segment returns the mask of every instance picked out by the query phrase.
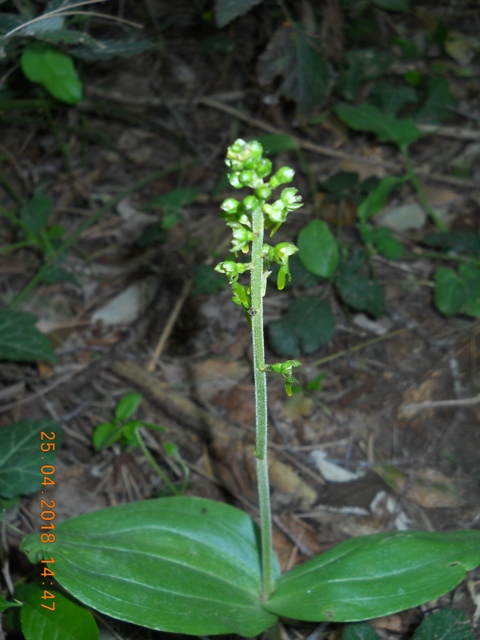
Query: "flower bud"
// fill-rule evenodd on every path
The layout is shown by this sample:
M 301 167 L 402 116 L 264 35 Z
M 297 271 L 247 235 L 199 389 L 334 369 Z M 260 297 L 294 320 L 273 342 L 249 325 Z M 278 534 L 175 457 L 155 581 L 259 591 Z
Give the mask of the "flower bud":
M 255 190 L 255 195 L 260 199 L 264 201 L 268 200 L 271 196 L 272 192 L 272 189 L 268 186 L 266 185 L 262 185 Z
M 228 199 L 224 200 L 220 207 L 223 211 L 231 216 L 233 216 L 237 213 L 240 206 L 240 202 L 237 200 L 233 198 L 226 198 Z
M 259 201 L 256 197 L 252 195 L 253 196 L 248 196 L 243 199 L 242 203 L 244 208 L 247 213 L 251 213 L 260 205 Z
M 283 166 L 270 178 L 270 187 L 275 188 L 283 184 L 288 183 L 292 181 L 295 173 L 294 170 L 287 166 Z

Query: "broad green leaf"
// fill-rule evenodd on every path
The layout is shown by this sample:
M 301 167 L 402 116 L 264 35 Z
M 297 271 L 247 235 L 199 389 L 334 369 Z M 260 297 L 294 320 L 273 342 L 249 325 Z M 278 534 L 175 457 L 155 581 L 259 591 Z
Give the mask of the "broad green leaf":
M 393 176 L 387 176 L 381 180 L 360 205 L 358 209 L 358 216 L 361 221 L 365 221 L 382 210 L 385 205 L 390 192 L 397 186 L 405 182 L 409 179 L 408 176 L 397 177 Z
M 380 285 L 358 272 L 363 264 L 351 258 L 348 262 L 342 262 L 339 267 L 335 282 L 336 289 L 345 303 L 354 309 L 361 311 L 366 311 L 377 318 L 383 314 L 384 306 L 384 290 Z
M 265 51 L 260 57 L 257 67 L 258 76 L 261 84 L 269 84 L 278 76 L 283 76 L 283 81 L 279 90 L 282 95 L 297 103 L 297 113 L 299 118 L 307 119 L 320 110 L 331 88 L 332 72 L 330 66 L 322 54 L 319 42 L 315 39 L 307 35 L 302 25 L 282 25 L 275 33 Z
M 34 42 L 26 46 L 21 57 L 21 68 L 26 77 L 32 82 L 40 84 L 59 100 L 69 104 L 74 104 L 80 101 L 82 97 L 82 84 L 76 72 L 72 59 L 57 48 L 48 44 L 40 42 Z
M 59 424 L 49 419 L 36 420 L 27 419 L 5 427 L 0 427 L 0 497 L 5 498 L 10 498 L 35 492 L 40 490 L 43 476 L 40 471 L 42 465 L 53 465 L 61 440 L 61 433 Z M 41 432 L 45 432 L 49 437 L 53 431 L 57 436 L 49 441 L 47 437 L 41 438 Z M 41 451 L 40 444 L 52 442 L 56 448 L 44 446 L 45 451 Z
M 336 324 L 334 316 L 328 303 L 320 298 L 311 296 L 302 296 L 293 301 L 288 308 L 287 312 L 281 319 L 271 322 L 268 326 L 269 340 L 273 349 L 281 355 L 298 356 L 302 351 L 308 354 L 316 350 L 321 346 L 329 342 L 335 333 Z
M 313 220 L 302 229 L 298 237 L 299 257 L 302 263 L 308 271 L 314 275 L 324 278 L 331 278 L 335 273 L 338 265 L 339 257 L 338 245 L 327 224 L 321 220 Z
M 465 614 L 461 611 L 450 609 L 443 609 L 426 616 L 415 632 L 412 640 L 474 640 L 474 636 L 471 629 Z
M 0 310 L 0 360 L 19 361 L 55 361 L 56 357 L 52 347 L 48 338 L 37 329 L 35 325 L 37 318 L 31 314 L 27 313 L 7 310 Z
M 244 15 L 253 7 L 261 3 L 263 0 L 215 0 L 214 13 L 216 23 L 219 28 L 222 28 L 237 18 Z
M 464 307 L 469 295 L 467 284 L 464 281 L 456 272 L 449 268 L 441 267 L 436 270 L 435 275 L 435 304 L 438 310 L 446 316 L 450 316 L 461 311 Z
M 115 418 L 121 421 L 125 420 L 131 417 L 138 409 L 142 399 L 142 394 L 134 392 L 130 392 L 121 398 L 117 405 L 115 409 Z
M 150 628 L 181 634 L 206 635 L 233 633 L 247 637 L 256 636 L 274 624 L 277 617 L 263 609 L 260 599 L 261 585 L 261 568 L 258 530 L 250 517 L 245 513 L 228 505 L 201 498 L 174 497 L 157 499 L 112 507 L 65 521 L 55 527 L 56 542 L 46 545 L 40 543 L 38 534 L 29 534 L 20 546 L 31 562 L 37 562 L 42 556 L 55 557 L 55 579 L 69 592 L 83 603 L 107 615 Z
M 417 127 L 413 119 L 409 118 L 402 119 L 398 119 L 383 113 L 375 107 L 369 104 L 365 104 L 357 106 L 351 106 L 346 104 L 342 104 L 335 108 L 337 115 L 350 127 L 355 130 L 375 133 L 380 142 L 392 142 L 396 144 L 400 147 L 407 147 L 421 136 L 421 132 Z
M 346 541 L 284 574 L 278 581 L 272 596 L 264 605 L 266 609 L 280 616 L 307 621 L 356 621 L 383 616 L 417 606 L 441 596 L 457 586 L 465 577 L 467 572 L 480 565 L 480 531 L 460 531 L 448 533 L 414 532 L 394 532 L 354 538 Z
M 52 589 L 48 582 L 44 584 L 37 583 L 29 584 L 22 584 L 18 586 L 15 593 L 16 597 L 25 603 L 20 612 L 21 627 L 26 640 L 98 640 L 99 632 L 94 618 L 91 612 L 59 592 Z M 45 590 L 53 594 L 55 598 L 42 599 Z M 51 608 L 53 602 L 56 610 L 51 610 L 41 607 L 42 603 Z
M 368 624 L 364 623 L 357 624 L 347 625 L 343 634 L 342 640 L 379 640 L 379 637 L 373 627 Z

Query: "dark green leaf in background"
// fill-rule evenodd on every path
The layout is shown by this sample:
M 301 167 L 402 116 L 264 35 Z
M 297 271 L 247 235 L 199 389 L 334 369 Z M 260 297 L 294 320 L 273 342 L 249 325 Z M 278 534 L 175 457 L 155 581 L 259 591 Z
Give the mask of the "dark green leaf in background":
M 270 343 L 273 349 L 281 355 L 294 356 L 300 355 L 302 351 L 307 354 L 311 353 L 329 341 L 334 335 L 336 326 L 335 317 L 328 303 L 320 298 L 311 296 L 302 296 L 293 301 L 285 314 L 281 319 L 271 322 L 268 326 L 268 331 Z
M 369 95 L 369 101 L 384 113 L 395 117 L 398 113 L 406 104 L 418 102 L 419 98 L 417 93 L 413 87 L 403 85 L 398 87 L 385 79 L 376 83 L 373 87 Z
M 432 77 L 428 76 L 422 80 L 419 88 L 424 97 L 420 106 L 414 115 L 416 121 L 425 122 L 433 124 L 445 122 L 454 118 L 455 114 L 446 107 L 456 105 L 456 101 L 452 96 L 450 92 L 449 83 L 446 78 L 436 76 Z
M 215 19 L 218 27 L 222 28 L 237 18 L 245 14 L 253 7 L 261 3 L 263 0 L 215 0 L 215 5 L 214 9 Z
M 291 136 L 284 134 L 269 134 L 265 135 L 256 136 L 256 140 L 261 143 L 265 154 L 272 155 L 285 152 L 298 150 L 298 145 L 296 140 Z
M 413 640 L 474 640 L 474 636 L 471 629 L 466 616 L 463 612 L 451 609 L 442 609 L 430 615 L 426 616 L 414 634 Z
M 56 357 L 52 347 L 48 338 L 37 329 L 35 325 L 37 318 L 29 313 L 6 310 L 0 310 L 0 360 L 21 361 L 55 361 Z
M 358 209 L 358 216 L 361 221 L 365 221 L 382 210 L 386 203 L 389 195 L 395 187 L 405 182 L 408 178 L 408 176 L 397 177 L 395 176 L 387 176 L 381 180 L 362 202 Z
M 332 69 L 321 52 L 320 43 L 315 39 L 307 35 L 302 25 L 282 25 L 275 33 L 265 51 L 259 58 L 257 69 L 260 84 L 269 84 L 278 76 L 283 76 L 283 81 L 280 87 L 280 94 L 297 103 L 297 114 L 300 119 L 304 120 L 314 115 L 320 110 L 329 92 L 332 79 Z
M 224 289 L 227 285 L 227 281 L 222 273 L 220 274 L 214 271 L 210 265 L 199 265 L 195 270 L 193 278 L 193 286 L 191 295 L 209 294 L 216 293 Z
M 468 289 L 468 296 L 463 311 L 468 315 L 475 317 L 480 317 L 480 268 L 471 266 L 462 263 L 459 268 L 459 272 L 460 276 L 466 284 Z
M 363 48 L 361 49 L 351 49 L 346 51 L 343 66 L 340 70 L 336 82 L 336 91 L 342 97 L 350 101 L 355 99 L 360 89 L 366 81 L 375 79 L 383 75 L 394 62 L 395 58 L 389 54 L 381 51 L 377 48 Z
M 56 455 L 61 443 L 61 431 L 58 423 L 49 419 L 36 420 L 27 419 L 5 427 L 0 427 L 0 497 L 9 498 L 40 491 L 43 476 L 40 471 L 41 465 L 50 465 L 54 463 Z M 56 435 L 55 439 L 50 440 L 46 439 L 41 440 L 40 435 L 42 431 L 50 436 L 53 431 Z M 42 442 L 55 444 L 55 449 L 46 446 L 47 451 L 42 451 L 40 447 Z
M 99 632 L 94 618 L 91 612 L 86 609 L 61 593 L 52 589 L 49 584 L 45 585 L 38 583 L 22 584 L 16 588 L 15 596 L 25 603 L 20 612 L 21 627 L 26 640 L 98 640 Z M 54 594 L 55 598 L 42 600 L 44 589 Z M 41 606 L 42 603 L 52 607 L 52 602 L 55 602 L 55 610 L 51 611 Z
M 86 44 L 77 46 L 71 49 L 71 53 L 73 57 L 89 62 L 109 60 L 115 57 L 127 58 L 141 54 L 157 46 L 154 42 L 146 40 L 141 40 L 137 41 L 129 37 L 124 39 L 108 40 L 87 40 Z
M 379 637 L 373 627 L 368 624 L 364 623 L 346 625 L 345 630 L 342 637 L 342 640 L 379 640 Z
M 359 273 L 362 263 L 353 258 L 346 262 L 342 262 L 339 267 L 337 275 L 335 279 L 335 286 L 340 296 L 346 304 L 354 309 L 361 311 L 366 311 L 376 317 L 382 316 L 384 309 L 384 291 L 382 287 L 365 276 Z
M 408 13 L 412 9 L 411 4 L 411 0 L 372 0 L 372 3 L 381 8 L 389 11 L 398 12 Z
M 453 230 L 446 233 L 442 232 L 437 232 L 431 233 L 423 238 L 423 242 L 426 246 L 435 248 L 446 251 L 453 251 L 462 254 L 480 257 L 480 239 L 477 233 L 471 231 L 461 230 Z
M 440 267 L 435 273 L 435 303 L 440 312 L 447 316 L 454 315 L 462 310 L 468 297 L 468 290 L 466 284 L 463 280 L 456 272 L 449 268 L 445 267 Z
M 413 119 L 410 118 L 398 119 L 383 113 L 377 108 L 369 104 L 364 104 L 357 106 L 352 106 L 344 104 L 334 108 L 337 115 L 350 127 L 355 130 L 375 133 L 380 142 L 392 142 L 401 147 L 407 146 L 418 139 L 421 135 L 421 131 L 417 127 Z

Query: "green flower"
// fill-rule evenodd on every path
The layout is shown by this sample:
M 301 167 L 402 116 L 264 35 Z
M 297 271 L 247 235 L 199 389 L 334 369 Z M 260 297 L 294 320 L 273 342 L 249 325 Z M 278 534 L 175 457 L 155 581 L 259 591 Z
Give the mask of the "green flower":
M 298 248 L 294 244 L 287 242 L 276 244 L 274 251 L 275 260 L 280 266 L 277 278 L 277 286 L 279 290 L 284 290 L 287 277 L 291 281 L 291 276 L 289 268 L 289 257 L 297 252 Z
M 268 365 L 267 368 L 273 371 L 280 373 L 284 378 L 287 395 L 291 396 L 292 393 L 291 385 L 299 381 L 294 377 L 292 372 L 293 368 L 301 366 L 300 362 L 296 360 L 289 360 L 282 363 L 276 363 L 272 365 Z
M 291 211 L 300 208 L 302 205 L 302 199 L 300 195 L 297 195 L 299 191 L 295 188 L 285 188 L 282 192 L 280 198 L 283 204 L 288 211 Z
M 249 244 L 254 238 L 253 232 L 241 224 L 237 222 L 227 222 L 228 226 L 232 229 L 233 240 L 232 238 L 232 252 L 237 253 L 235 252 L 242 251 L 243 253 L 247 253 L 249 249 Z
M 231 284 L 237 281 L 239 276 L 250 268 L 250 265 L 245 263 L 237 263 L 234 261 L 227 260 L 220 263 L 213 269 L 216 271 L 224 274 L 228 277 L 230 285 Z

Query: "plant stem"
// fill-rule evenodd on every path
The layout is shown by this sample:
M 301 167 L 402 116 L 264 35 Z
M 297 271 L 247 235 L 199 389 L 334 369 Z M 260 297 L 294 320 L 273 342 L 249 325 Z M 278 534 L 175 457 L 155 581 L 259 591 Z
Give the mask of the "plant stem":
M 431 219 L 441 232 L 445 232 L 448 230 L 446 226 L 435 211 L 431 206 L 419 181 L 409 155 L 406 147 L 400 147 L 402 154 L 412 182 L 417 192 L 420 202 Z
M 267 386 L 265 366 L 263 311 L 264 275 L 263 252 L 264 216 L 260 206 L 254 210 L 252 217 L 252 228 L 254 236 L 251 252 L 252 261 L 251 274 L 251 295 L 252 335 L 254 366 L 256 421 L 256 446 L 255 450 L 260 514 L 263 596 L 267 599 L 273 590 L 272 557 L 272 528 L 269 481 L 268 473 L 267 444 L 268 413 L 267 402 Z
M 142 451 L 149 462 L 153 468 L 166 485 L 173 495 L 179 495 L 179 493 L 175 486 L 171 482 L 163 471 L 157 464 L 144 442 L 138 430 L 137 429 L 136 434 L 138 443 Z

